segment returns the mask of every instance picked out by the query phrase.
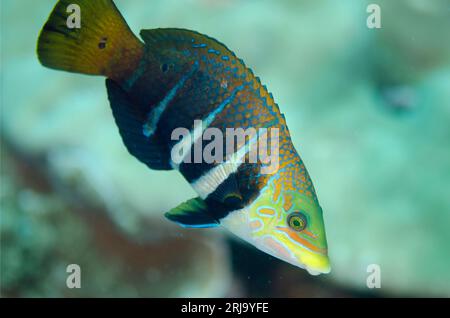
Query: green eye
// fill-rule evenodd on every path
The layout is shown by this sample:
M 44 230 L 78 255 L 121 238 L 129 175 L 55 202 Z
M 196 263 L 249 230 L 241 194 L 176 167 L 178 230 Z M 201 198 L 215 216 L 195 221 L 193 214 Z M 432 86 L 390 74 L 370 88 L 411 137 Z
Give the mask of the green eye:
M 288 222 L 289 227 L 296 231 L 301 231 L 305 229 L 307 225 L 306 217 L 302 213 L 298 212 L 294 212 L 289 215 L 287 220 Z

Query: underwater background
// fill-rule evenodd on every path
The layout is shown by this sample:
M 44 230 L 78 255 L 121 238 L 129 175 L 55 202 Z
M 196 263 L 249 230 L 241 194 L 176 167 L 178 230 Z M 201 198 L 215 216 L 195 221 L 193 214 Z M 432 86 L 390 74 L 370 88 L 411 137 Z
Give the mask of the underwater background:
M 178 172 L 152 171 L 127 153 L 112 117 L 103 79 L 54 71 L 40 66 L 35 51 L 38 34 L 57 0 L 1 0 L 1 132 L 0 290 L 2 296 L 19 297 L 341 297 L 450 296 L 450 0 L 345 0 L 115 0 L 116 4 L 136 35 L 141 28 L 174 27 L 192 29 L 209 35 L 224 43 L 247 63 L 267 86 L 285 115 L 294 142 L 312 178 L 324 213 L 332 270 L 331 274 L 313 277 L 303 270 L 271 257 L 217 229 L 185 230 L 165 219 L 163 213 L 196 194 Z M 80 290 L 66 287 L 68 264 L 79 264 L 82 273 Z M 381 29 L 368 29 L 366 22 L 370 2 L 381 7 Z M 371 263 L 378 265 L 381 273 L 381 288 L 369 289 L 366 283 Z

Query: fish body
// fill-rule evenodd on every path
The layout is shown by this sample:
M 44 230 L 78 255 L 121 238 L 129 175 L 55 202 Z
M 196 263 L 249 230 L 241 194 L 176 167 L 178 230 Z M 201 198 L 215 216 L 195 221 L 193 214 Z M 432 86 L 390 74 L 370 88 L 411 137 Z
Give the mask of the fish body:
M 167 218 L 185 227 L 212 227 L 220 225 L 262 250 L 294 265 L 307 269 L 311 274 L 326 273 L 330 270 L 322 212 L 310 177 L 292 143 L 285 118 L 272 96 L 250 69 L 223 44 L 205 35 L 185 29 L 154 29 L 141 31 L 142 42 L 133 34 L 111 0 L 60 0 L 44 26 L 38 41 L 38 56 L 42 64 L 52 68 L 79 73 L 107 76 L 106 85 L 113 115 L 124 143 L 130 153 L 150 168 L 157 170 L 178 170 L 197 192 L 198 197 L 183 203 L 166 213 Z M 69 29 L 65 23 L 68 15 L 66 8 L 71 4 L 79 5 L 84 16 L 84 26 L 79 29 Z M 208 140 L 223 141 L 208 152 L 213 160 L 198 159 L 207 152 L 208 145 L 204 139 L 208 133 Z M 276 158 L 276 165 L 268 166 L 268 159 Z M 231 149 L 228 142 L 230 135 L 233 141 Z M 257 157 L 264 152 L 266 157 Z

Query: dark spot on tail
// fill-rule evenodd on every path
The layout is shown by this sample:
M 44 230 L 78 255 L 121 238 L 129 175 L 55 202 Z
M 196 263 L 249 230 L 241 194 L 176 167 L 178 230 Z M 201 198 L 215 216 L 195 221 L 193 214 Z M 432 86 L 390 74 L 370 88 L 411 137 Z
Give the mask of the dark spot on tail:
M 107 38 L 105 37 L 104 36 L 98 44 L 99 49 L 105 49 L 106 47 L 107 42 Z

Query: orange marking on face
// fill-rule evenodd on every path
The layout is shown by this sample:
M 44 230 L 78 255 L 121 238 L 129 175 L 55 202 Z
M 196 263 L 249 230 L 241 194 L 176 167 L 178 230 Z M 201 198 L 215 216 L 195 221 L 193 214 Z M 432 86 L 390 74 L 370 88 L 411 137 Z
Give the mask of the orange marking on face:
M 285 202 L 284 203 L 283 207 L 285 211 L 289 211 L 292 206 L 292 196 L 288 194 L 285 194 L 284 197 Z
M 265 237 L 264 240 L 264 244 L 265 244 L 275 252 L 276 252 L 281 256 L 288 259 L 292 257 L 288 250 L 286 249 L 287 248 L 272 238 L 270 237 Z
M 322 248 L 317 247 L 298 235 L 297 233 L 284 227 L 277 227 L 279 231 L 286 233 L 290 238 L 296 242 L 297 242 L 311 250 L 320 253 L 325 254 L 326 250 Z
M 310 237 L 314 239 L 317 238 L 317 235 L 313 234 L 313 233 L 307 230 L 303 230 L 302 233 L 303 233 Z
M 263 208 L 259 210 L 260 213 L 264 215 L 268 215 L 271 216 L 275 215 L 275 210 L 268 208 Z
M 275 202 L 277 201 L 279 196 L 281 192 L 281 188 L 282 184 L 280 182 L 276 182 L 278 183 L 275 183 L 275 189 L 273 199 L 274 203 Z
M 260 220 L 255 220 L 250 222 L 250 226 L 252 230 L 256 230 L 260 228 L 262 228 L 263 224 Z

